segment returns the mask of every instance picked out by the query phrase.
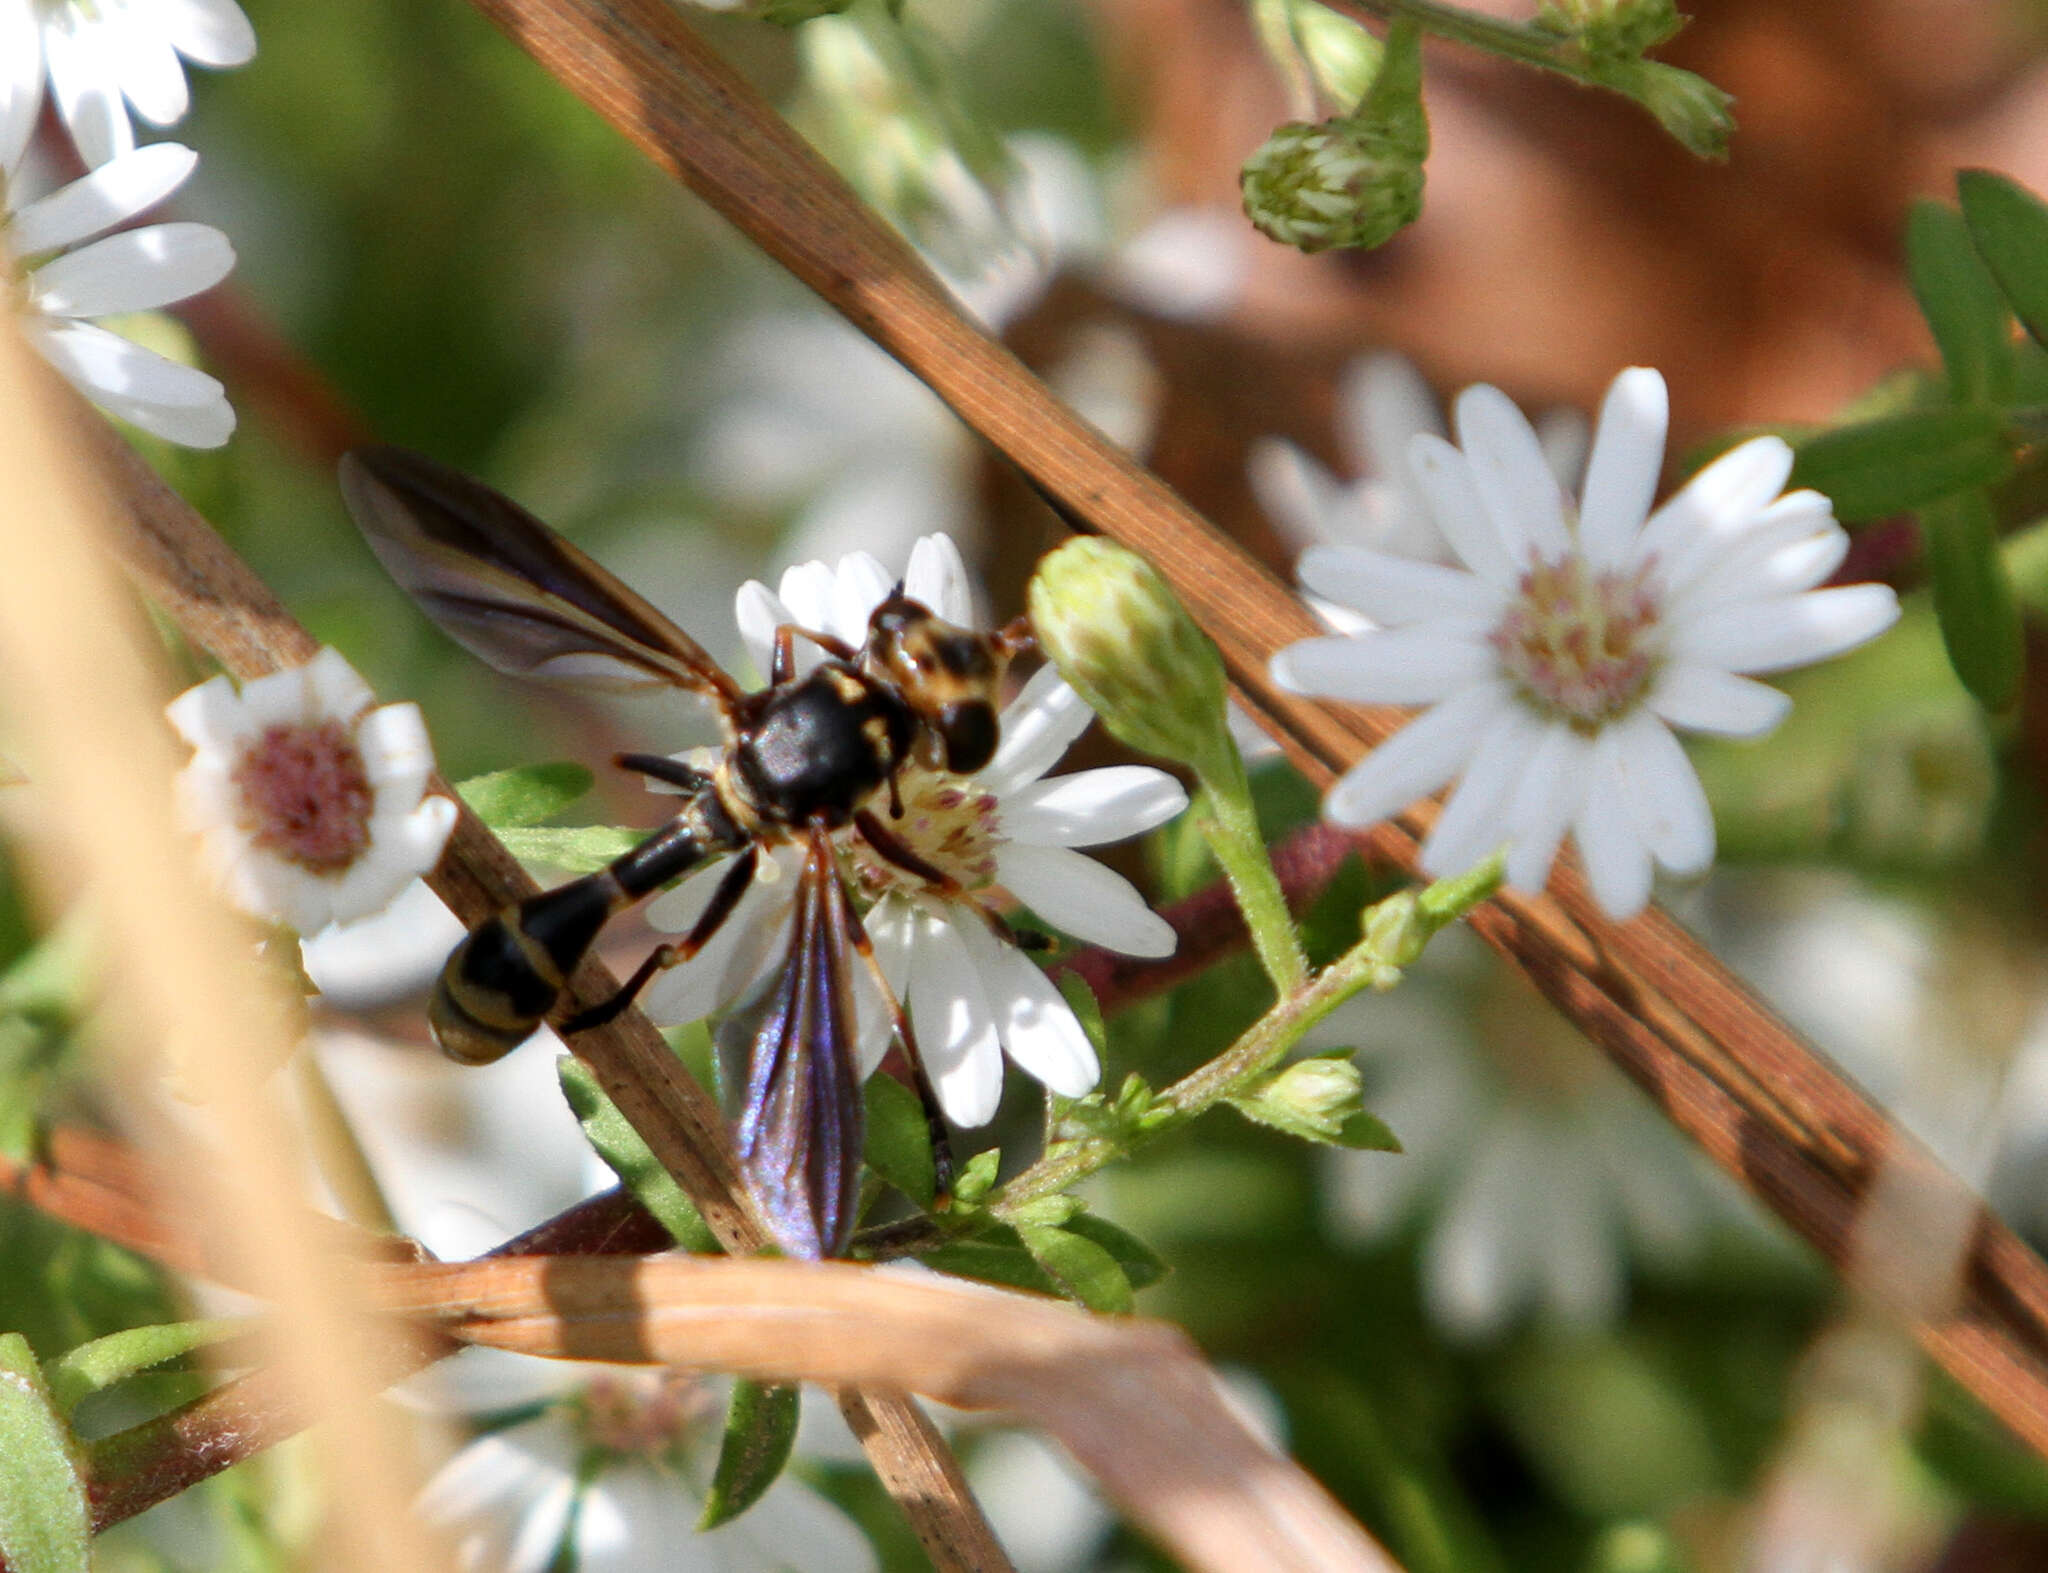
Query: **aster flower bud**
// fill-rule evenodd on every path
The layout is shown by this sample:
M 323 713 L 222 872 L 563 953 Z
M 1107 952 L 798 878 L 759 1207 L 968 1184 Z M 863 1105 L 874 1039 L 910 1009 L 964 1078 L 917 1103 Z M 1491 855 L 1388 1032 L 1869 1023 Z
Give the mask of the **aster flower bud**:
M 1193 622 L 1158 572 L 1139 555 L 1100 537 L 1082 537 L 1067 543 L 1041 561 L 1028 590 L 1028 606 L 1038 639 L 1064 677 L 1115 736 L 1135 749 L 1193 765 L 1205 777 L 1232 748 L 1224 718 L 1225 677 L 1219 652 Z
M 1368 1150 L 1400 1151 L 1400 1143 L 1386 1125 L 1363 1108 L 1361 1071 L 1346 1050 L 1307 1057 L 1283 1068 L 1250 1091 L 1231 1099 L 1232 1106 L 1251 1120 L 1309 1141 Z
M 1594 76 L 1600 83 L 1633 98 L 1647 109 L 1671 135 L 1697 157 L 1724 159 L 1733 129 L 1732 96 L 1694 73 L 1656 60 L 1624 58 L 1608 61 L 1593 60 Z
M 1370 248 L 1383 243 L 1420 214 L 1428 133 L 1420 93 L 1420 33 L 1412 23 L 1400 23 L 1389 30 L 1378 75 L 1355 112 L 1319 123 L 1290 122 L 1279 127 L 1244 164 L 1240 178 L 1244 208 L 1255 227 L 1270 237 L 1310 253 L 1335 247 Z

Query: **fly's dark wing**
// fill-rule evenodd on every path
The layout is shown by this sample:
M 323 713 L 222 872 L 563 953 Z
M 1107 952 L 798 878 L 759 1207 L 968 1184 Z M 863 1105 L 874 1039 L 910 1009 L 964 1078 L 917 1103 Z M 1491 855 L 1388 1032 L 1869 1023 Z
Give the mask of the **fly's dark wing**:
M 814 830 L 796 898 L 788 949 L 778 968 L 719 1026 L 717 1041 L 722 1062 L 740 1067 L 745 1099 L 735 1122 L 735 1146 L 755 1196 L 785 1252 L 812 1259 L 840 1254 L 853 1227 L 863 1143 L 864 1113 L 855 1054 L 857 1024 L 850 964 L 852 914 L 825 833 Z
M 390 446 L 356 449 L 341 460 L 340 479 L 347 505 L 376 555 L 392 575 L 448 633 L 485 661 L 505 673 L 628 690 L 670 685 L 706 695 L 729 719 L 743 691 L 698 644 L 637 593 L 514 502 L 477 480 L 420 455 Z

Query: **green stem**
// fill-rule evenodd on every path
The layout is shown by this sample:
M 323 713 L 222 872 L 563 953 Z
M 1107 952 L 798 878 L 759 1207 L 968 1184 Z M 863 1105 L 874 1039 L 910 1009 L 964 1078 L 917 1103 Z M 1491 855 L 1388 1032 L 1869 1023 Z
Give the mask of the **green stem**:
M 1309 969 L 1286 899 L 1256 819 L 1241 760 L 1234 749 L 1223 750 L 1211 770 L 1202 771 L 1202 784 L 1196 807 L 1197 825 L 1228 880 L 1250 934 L 1254 949 L 1277 994 L 1283 999 L 1303 984 Z
M 1526 24 L 1513 23 L 1432 0 L 1322 0 L 1329 8 L 1348 13 L 1361 13 L 1386 22 L 1410 20 L 1431 34 L 1530 65 L 1555 72 L 1584 83 L 1602 86 L 1570 40 Z

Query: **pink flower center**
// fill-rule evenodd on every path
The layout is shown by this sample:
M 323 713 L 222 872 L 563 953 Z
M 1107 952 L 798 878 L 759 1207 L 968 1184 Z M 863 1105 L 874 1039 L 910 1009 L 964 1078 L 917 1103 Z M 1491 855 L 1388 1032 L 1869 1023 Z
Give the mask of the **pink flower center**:
M 313 725 L 281 723 L 268 728 L 244 748 L 232 774 L 240 799 L 240 822 L 256 846 L 318 874 L 331 874 L 350 866 L 367 848 L 374 795 L 360 750 L 349 727 L 332 719 Z
M 711 1417 L 712 1397 L 700 1382 L 675 1372 L 635 1373 L 601 1374 L 592 1378 L 579 1395 L 577 1404 L 584 1436 L 592 1445 L 611 1455 L 637 1457 L 654 1463 L 666 1459 Z
M 999 805 L 995 795 L 966 777 L 914 767 L 899 777 L 899 793 L 904 813 L 893 817 L 884 806 L 878 814 L 881 823 L 907 850 L 966 889 L 975 891 L 993 883 L 997 873 L 996 852 L 1001 841 Z M 877 852 L 862 836 L 848 840 L 852 877 L 863 895 L 874 901 L 894 890 L 929 891 L 929 882 Z
M 1648 582 L 1649 563 L 1631 572 L 1595 571 L 1575 552 L 1554 562 L 1535 562 L 1521 578 L 1518 594 L 1488 638 L 1505 672 L 1534 707 L 1583 731 L 1592 731 L 1622 715 L 1638 702 L 1655 672 L 1658 656 L 1655 638 L 1661 607 Z

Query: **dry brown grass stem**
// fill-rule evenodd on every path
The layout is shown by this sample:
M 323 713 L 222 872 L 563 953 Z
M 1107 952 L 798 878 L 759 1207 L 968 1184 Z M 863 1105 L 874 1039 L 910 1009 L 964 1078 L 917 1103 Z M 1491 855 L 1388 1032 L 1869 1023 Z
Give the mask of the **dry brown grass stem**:
M 738 1372 L 763 1380 L 799 1380 L 912 1390 L 953 1406 L 1019 1415 L 1056 1437 L 1126 1511 L 1190 1568 L 1232 1573 L 1254 1568 L 1282 1573 L 1394 1573 L 1395 1565 L 1305 1472 L 1261 1441 L 1234 1412 L 1186 1334 L 1167 1323 L 1094 1316 L 1058 1301 L 929 1277 L 911 1278 L 850 1265 L 678 1258 L 525 1258 L 378 1270 L 387 1308 L 420 1315 L 457 1339 L 539 1355 Z
M 24 345 L 10 316 L 0 328 L 0 546 L 0 661 L 32 784 L 31 868 L 53 904 L 88 899 L 110 955 L 106 995 L 129 1063 L 109 1068 L 138 1087 L 159 1087 L 168 1069 L 203 1102 L 221 1141 L 205 1162 L 166 1168 L 241 1276 L 280 1310 L 270 1351 L 281 1380 L 330 1419 L 321 1451 L 339 1510 L 328 1519 L 329 1553 L 337 1566 L 433 1569 L 447 1565 L 442 1550 L 412 1519 L 406 1447 L 367 1379 L 374 1336 L 360 1296 L 300 1222 L 298 1177 L 263 1089 L 268 1071 L 287 1056 L 283 1011 L 269 1010 L 250 961 L 248 934 L 204 884 L 172 817 L 173 741 L 160 713 L 166 694 L 142 624 L 105 555 L 108 504 L 55 411 L 61 386 Z
M 1319 631 L 1286 589 L 1060 401 L 1007 351 L 966 319 L 927 268 L 733 70 L 708 49 L 666 0 L 473 0 L 474 4 L 619 130 L 934 389 L 975 430 L 1011 458 L 1073 517 L 1151 557 L 1221 649 L 1241 697 L 1311 777 L 1327 781 L 1400 724 L 1398 713 L 1311 703 L 1277 690 L 1266 671 L 1273 650 Z M 1865 1191 L 1880 1161 L 1896 1149 L 1948 1186 L 1936 1167 L 1675 922 L 1658 910 L 1620 926 L 1601 917 L 1577 874 L 1565 868 L 1544 897 L 1503 896 L 1474 915 L 1472 926 L 1628 1072 L 1680 1129 L 1839 1268 Z M 1914 1321 L 1921 1344 L 2034 1448 L 2048 1455 L 2048 1269 L 1981 1207 L 1959 1301 Z M 1428 816 L 1419 812 L 1388 828 L 1382 845 L 1410 866 Z M 1861 1274 L 1862 1287 L 1889 1303 L 1884 1263 Z
M 244 562 L 96 415 L 71 399 L 71 433 L 121 500 L 115 549 L 146 596 L 238 679 L 247 679 L 310 659 L 318 645 Z M 611 1098 L 690 1197 L 727 1250 L 739 1255 L 760 1251 L 769 1241 L 738 1176 L 718 1111 L 640 1011 L 629 1010 L 607 1025 L 578 1035 L 576 1052 L 590 1064 Z M 957 1461 L 923 1412 L 896 1394 L 845 1390 L 839 1395 L 842 1410 L 873 1465 L 940 1569 L 1001 1570 L 1010 1565 L 968 1490 Z M 448 848 L 428 883 L 464 922 L 477 922 L 538 889 L 485 825 L 464 807 Z M 563 1013 L 591 1006 L 616 994 L 618 981 L 594 958 L 575 973 Z

